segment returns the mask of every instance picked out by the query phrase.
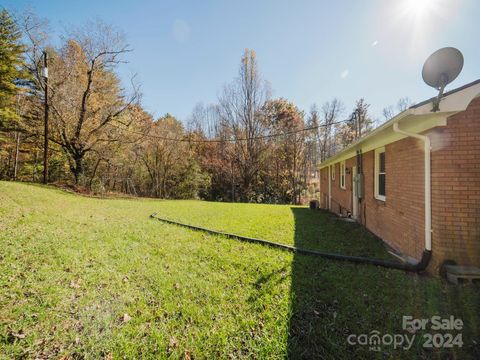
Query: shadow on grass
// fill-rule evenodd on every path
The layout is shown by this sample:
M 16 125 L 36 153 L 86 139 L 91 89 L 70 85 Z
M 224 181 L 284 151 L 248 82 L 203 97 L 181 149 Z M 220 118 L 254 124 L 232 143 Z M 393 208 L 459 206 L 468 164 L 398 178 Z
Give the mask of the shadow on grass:
M 291 302 L 288 339 L 288 357 L 296 359 L 335 359 L 432 358 L 478 358 L 480 351 L 478 346 L 479 330 L 478 306 L 480 302 L 479 286 L 453 287 L 433 278 L 391 269 L 295 254 L 292 265 Z M 358 224 L 345 222 L 326 212 L 292 207 L 295 223 L 295 246 L 344 254 L 388 259 L 393 260 L 381 242 Z M 348 344 L 347 337 L 351 334 L 369 334 L 376 329 L 381 334 L 410 334 L 402 329 L 403 315 L 410 315 L 416 318 L 429 318 L 437 314 L 447 319 L 451 314 L 466 323 L 462 332 L 464 344 L 461 348 L 445 349 L 424 349 L 424 332 L 415 333 L 413 345 L 407 350 L 402 347 L 383 346 L 380 351 L 373 351 L 367 346 Z

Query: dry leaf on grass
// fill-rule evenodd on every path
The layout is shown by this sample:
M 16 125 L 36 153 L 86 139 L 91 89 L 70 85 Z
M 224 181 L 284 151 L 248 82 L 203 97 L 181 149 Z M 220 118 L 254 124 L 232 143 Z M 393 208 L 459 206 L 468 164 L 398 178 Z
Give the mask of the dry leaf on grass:
M 18 332 L 10 331 L 8 333 L 8 338 L 10 342 L 14 342 L 17 339 L 24 339 L 26 336 L 22 329 Z
M 132 319 L 131 316 L 129 316 L 126 312 L 123 316 L 122 320 L 125 324 L 126 323 Z
M 80 280 L 71 280 L 70 284 L 70 288 L 74 288 L 76 289 L 80 288 Z
M 169 344 L 169 346 L 174 348 L 178 347 L 178 340 L 176 338 L 172 337 L 170 337 Z
M 169 341 L 169 345 L 166 352 L 170 354 L 174 349 L 178 347 L 178 340 L 174 337 L 170 337 Z

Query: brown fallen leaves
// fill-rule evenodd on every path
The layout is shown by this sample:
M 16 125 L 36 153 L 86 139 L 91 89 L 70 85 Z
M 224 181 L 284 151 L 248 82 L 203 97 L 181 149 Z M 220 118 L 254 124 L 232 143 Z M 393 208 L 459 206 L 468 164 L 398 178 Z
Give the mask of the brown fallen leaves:
M 178 340 L 174 337 L 170 337 L 169 341 L 169 345 L 166 352 L 170 354 L 174 349 L 178 347 Z
M 70 284 L 70 288 L 72 288 L 76 289 L 80 288 L 80 282 L 82 281 L 78 280 L 71 280 Z
M 10 343 L 12 343 L 16 340 L 20 340 L 25 338 L 26 337 L 25 333 L 21 330 L 17 332 L 10 330 L 8 333 L 7 338 Z
M 126 313 L 124 314 L 122 319 L 123 323 L 126 323 L 132 319 L 131 316 L 130 316 Z
M 170 337 L 169 340 L 169 344 L 167 350 L 167 354 L 170 355 L 179 345 L 179 340 L 174 337 Z M 191 360 L 192 358 L 190 351 L 186 349 L 185 351 L 184 349 L 184 360 Z

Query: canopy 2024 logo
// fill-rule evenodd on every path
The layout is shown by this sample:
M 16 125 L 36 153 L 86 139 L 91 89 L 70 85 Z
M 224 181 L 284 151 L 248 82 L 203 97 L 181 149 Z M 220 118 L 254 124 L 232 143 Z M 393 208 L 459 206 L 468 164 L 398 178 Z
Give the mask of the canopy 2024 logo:
M 409 333 L 397 334 L 382 334 L 377 330 L 373 330 L 368 334 L 351 334 L 346 338 L 349 345 L 369 346 L 369 349 L 373 351 L 379 351 L 384 347 L 392 347 L 396 349 L 410 350 L 415 341 L 418 331 L 433 331 L 422 334 L 422 346 L 426 348 L 445 348 L 462 347 L 463 344 L 462 333 L 451 333 L 461 331 L 463 327 L 463 321 L 453 316 L 446 318 L 442 318 L 439 316 L 434 316 L 428 319 L 416 319 L 411 316 L 403 316 L 402 329 Z

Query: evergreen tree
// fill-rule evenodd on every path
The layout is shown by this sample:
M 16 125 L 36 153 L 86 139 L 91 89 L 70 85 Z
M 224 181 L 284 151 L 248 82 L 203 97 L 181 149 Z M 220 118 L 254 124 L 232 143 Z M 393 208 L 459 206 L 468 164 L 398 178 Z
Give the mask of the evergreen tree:
M 17 126 L 19 118 L 16 111 L 16 96 L 20 91 L 21 85 L 26 81 L 26 76 L 24 54 L 26 48 L 21 42 L 22 33 L 18 28 L 14 20 L 7 10 L 3 9 L 0 13 L 0 129 L 7 130 L 15 128 Z

